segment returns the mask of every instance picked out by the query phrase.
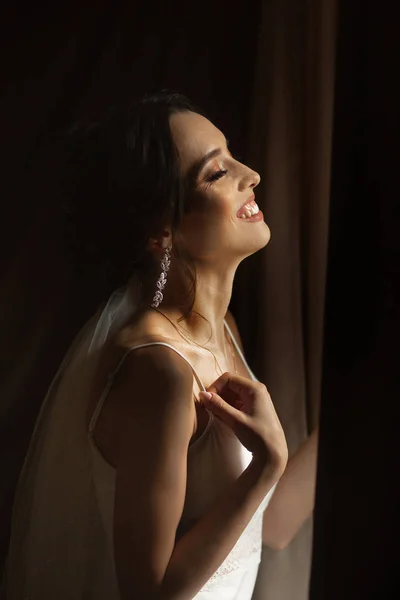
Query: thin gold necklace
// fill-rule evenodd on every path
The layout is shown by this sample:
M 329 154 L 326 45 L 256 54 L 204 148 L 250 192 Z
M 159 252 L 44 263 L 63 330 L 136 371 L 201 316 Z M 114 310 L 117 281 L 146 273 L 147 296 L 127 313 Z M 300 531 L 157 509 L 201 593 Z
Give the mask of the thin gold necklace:
M 182 338 L 208 351 L 213 355 L 215 363 L 219 370 L 221 375 L 223 374 L 223 370 L 222 370 L 218 360 L 212 350 L 198 343 L 187 335 L 182 334 L 182 333 L 178 327 L 170 318 L 157 308 L 153 307 L 153 308 L 168 320 L 174 327 Z M 236 361 L 233 350 L 233 346 L 231 340 L 229 340 L 231 348 L 231 352 L 232 354 L 235 373 L 237 372 L 236 365 Z M 225 325 L 224 328 L 225 330 Z

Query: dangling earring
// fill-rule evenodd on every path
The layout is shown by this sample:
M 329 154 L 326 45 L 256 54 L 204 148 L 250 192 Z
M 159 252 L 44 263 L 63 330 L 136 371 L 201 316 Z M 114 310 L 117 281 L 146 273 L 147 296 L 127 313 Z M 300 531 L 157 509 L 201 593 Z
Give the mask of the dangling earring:
M 162 301 L 163 297 L 162 290 L 164 289 L 167 279 L 166 275 L 168 271 L 171 262 L 170 257 L 171 245 L 165 248 L 165 252 L 161 261 L 161 266 L 162 270 L 160 275 L 157 281 L 156 285 L 158 289 L 156 290 L 151 306 L 157 308 Z

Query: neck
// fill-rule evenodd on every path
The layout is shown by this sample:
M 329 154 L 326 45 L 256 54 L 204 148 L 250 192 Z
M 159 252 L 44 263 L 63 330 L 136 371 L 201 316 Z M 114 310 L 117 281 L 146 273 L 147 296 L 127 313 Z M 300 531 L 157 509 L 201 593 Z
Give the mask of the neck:
M 211 270 L 196 266 L 196 291 L 192 314 L 178 323 L 178 319 L 183 315 L 182 307 L 187 302 L 188 294 L 187 284 L 185 285 L 179 273 L 172 266 L 168 273 L 167 282 L 164 292 L 164 298 L 159 308 L 179 325 L 185 328 L 190 337 L 198 343 L 223 350 L 225 346 L 224 320 L 231 299 L 234 277 L 236 270 L 236 266 L 229 269 Z

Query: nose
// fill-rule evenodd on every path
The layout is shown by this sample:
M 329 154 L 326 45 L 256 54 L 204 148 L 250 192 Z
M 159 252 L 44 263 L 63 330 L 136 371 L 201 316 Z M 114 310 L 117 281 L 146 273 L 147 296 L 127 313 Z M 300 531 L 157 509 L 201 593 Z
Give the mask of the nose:
M 261 179 L 261 178 L 258 172 L 252 170 L 253 176 L 254 181 L 251 183 L 251 187 L 255 187 L 260 183 Z
M 248 169 L 246 174 L 244 176 L 241 181 L 241 190 L 245 190 L 249 187 L 251 188 L 255 188 L 260 182 L 261 178 L 258 172 L 255 171 L 251 169 Z

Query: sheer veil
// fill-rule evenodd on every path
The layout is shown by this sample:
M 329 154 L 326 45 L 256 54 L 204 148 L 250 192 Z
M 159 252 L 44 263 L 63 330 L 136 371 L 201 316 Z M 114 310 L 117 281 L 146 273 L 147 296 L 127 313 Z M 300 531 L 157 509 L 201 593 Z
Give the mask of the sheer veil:
M 86 427 L 86 410 L 89 389 L 94 376 L 101 348 L 109 338 L 131 318 L 140 304 L 140 284 L 133 277 L 126 286 L 117 289 L 110 297 L 84 325 L 70 346 L 49 388 L 40 411 L 18 484 L 13 509 L 10 544 L 1 588 L 7 600 L 74 600 L 109 599 L 118 597 L 118 592 L 110 587 L 113 578 L 109 572 L 114 566 L 108 550 L 93 479 L 92 459 Z

